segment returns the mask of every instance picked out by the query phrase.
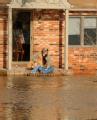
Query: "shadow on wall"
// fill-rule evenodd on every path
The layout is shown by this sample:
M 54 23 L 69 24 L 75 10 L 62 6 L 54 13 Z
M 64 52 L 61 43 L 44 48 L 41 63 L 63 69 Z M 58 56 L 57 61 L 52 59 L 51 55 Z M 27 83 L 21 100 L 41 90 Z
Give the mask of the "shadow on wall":
M 3 22 L 3 68 L 7 68 L 7 36 L 8 38 L 7 33 L 7 22 L 6 17 Z
M 63 30 L 62 23 L 63 25 L 63 20 L 60 19 L 59 23 L 59 68 L 62 68 L 62 51 L 63 43 L 62 36 Z M 62 13 L 60 13 L 60 18 L 62 17 Z

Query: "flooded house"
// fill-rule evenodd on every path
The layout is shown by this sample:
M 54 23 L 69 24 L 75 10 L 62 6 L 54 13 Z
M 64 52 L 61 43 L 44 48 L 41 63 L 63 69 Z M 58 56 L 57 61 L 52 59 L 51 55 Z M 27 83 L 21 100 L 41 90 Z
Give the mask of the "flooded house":
M 3 68 L 9 71 L 14 69 L 12 68 L 17 68 L 17 66 L 21 68 L 27 66 L 28 62 L 32 60 L 33 55 L 40 51 L 45 47 L 49 49 L 49 53 L 51 57 L 52 65 L 57 68 L 63 69 L 64 71 L 68 71 L 74 74 L 77 73 L 77 74 L 86 73 L 91 73 L 96 74 L 97 68 L 97 4 L 96 0 L 42 0 L 1 0 L 0 3 L 0 68 L 3 69 Z M 16 42 L 17 35 L 20 31 L 24 40 L 22 42 L 24 46 L 22 49 L 22 46 Z

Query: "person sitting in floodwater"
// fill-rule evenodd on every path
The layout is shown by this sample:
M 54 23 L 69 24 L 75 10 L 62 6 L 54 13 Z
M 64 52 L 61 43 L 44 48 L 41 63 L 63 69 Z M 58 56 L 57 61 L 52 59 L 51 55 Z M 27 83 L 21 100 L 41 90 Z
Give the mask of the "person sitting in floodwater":
M 32 71 L 32 73 L 35 73 L 40 72 L 46 74 L 51 73 L 55 70 L 54 69 L 50 64 L 50 58 L 48 54 L 48 49 L 47 48 L 43 48 L 41 53 L 42 55 L 41 54 L 42 58 L 42 65 L 38 64 L 37 63 L 37 67 L 36 65 Z

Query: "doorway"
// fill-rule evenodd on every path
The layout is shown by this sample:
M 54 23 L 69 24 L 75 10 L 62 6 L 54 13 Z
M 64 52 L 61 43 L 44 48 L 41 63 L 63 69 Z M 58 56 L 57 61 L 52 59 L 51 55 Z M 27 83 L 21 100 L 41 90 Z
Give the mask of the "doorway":
M 12 26 L 13 24 L 12 30 L 13 28 L 13 35 L 12 44 L 13 42 L 12 47 L 12 52 L 13 50 L 12 54 L 13 52 L 12 56 L 12 60 L 15 61 L 21 62 L 26 61 L 30 61 L 30 14 L 32 14 L 28 11 L 18 10 L 14 10 L 13 12 L 12 19 L 13 23 Z

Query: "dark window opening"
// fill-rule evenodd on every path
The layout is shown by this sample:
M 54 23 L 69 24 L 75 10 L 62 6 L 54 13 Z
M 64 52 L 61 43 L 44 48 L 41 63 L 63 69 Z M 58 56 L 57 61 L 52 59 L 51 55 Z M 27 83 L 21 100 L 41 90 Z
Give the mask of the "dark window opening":
M 84 44 L 87 45 L 95 45 L 96 43 L 96 29 L 84 29 Z
M 80 35 L 69 35 L 69 45 L 80 45 Z
M 14 11 L 13 14 L 13 58 L 12 56 L 13 60 L 14 61 L 29 61 L 30 59 L 30 12 Z

